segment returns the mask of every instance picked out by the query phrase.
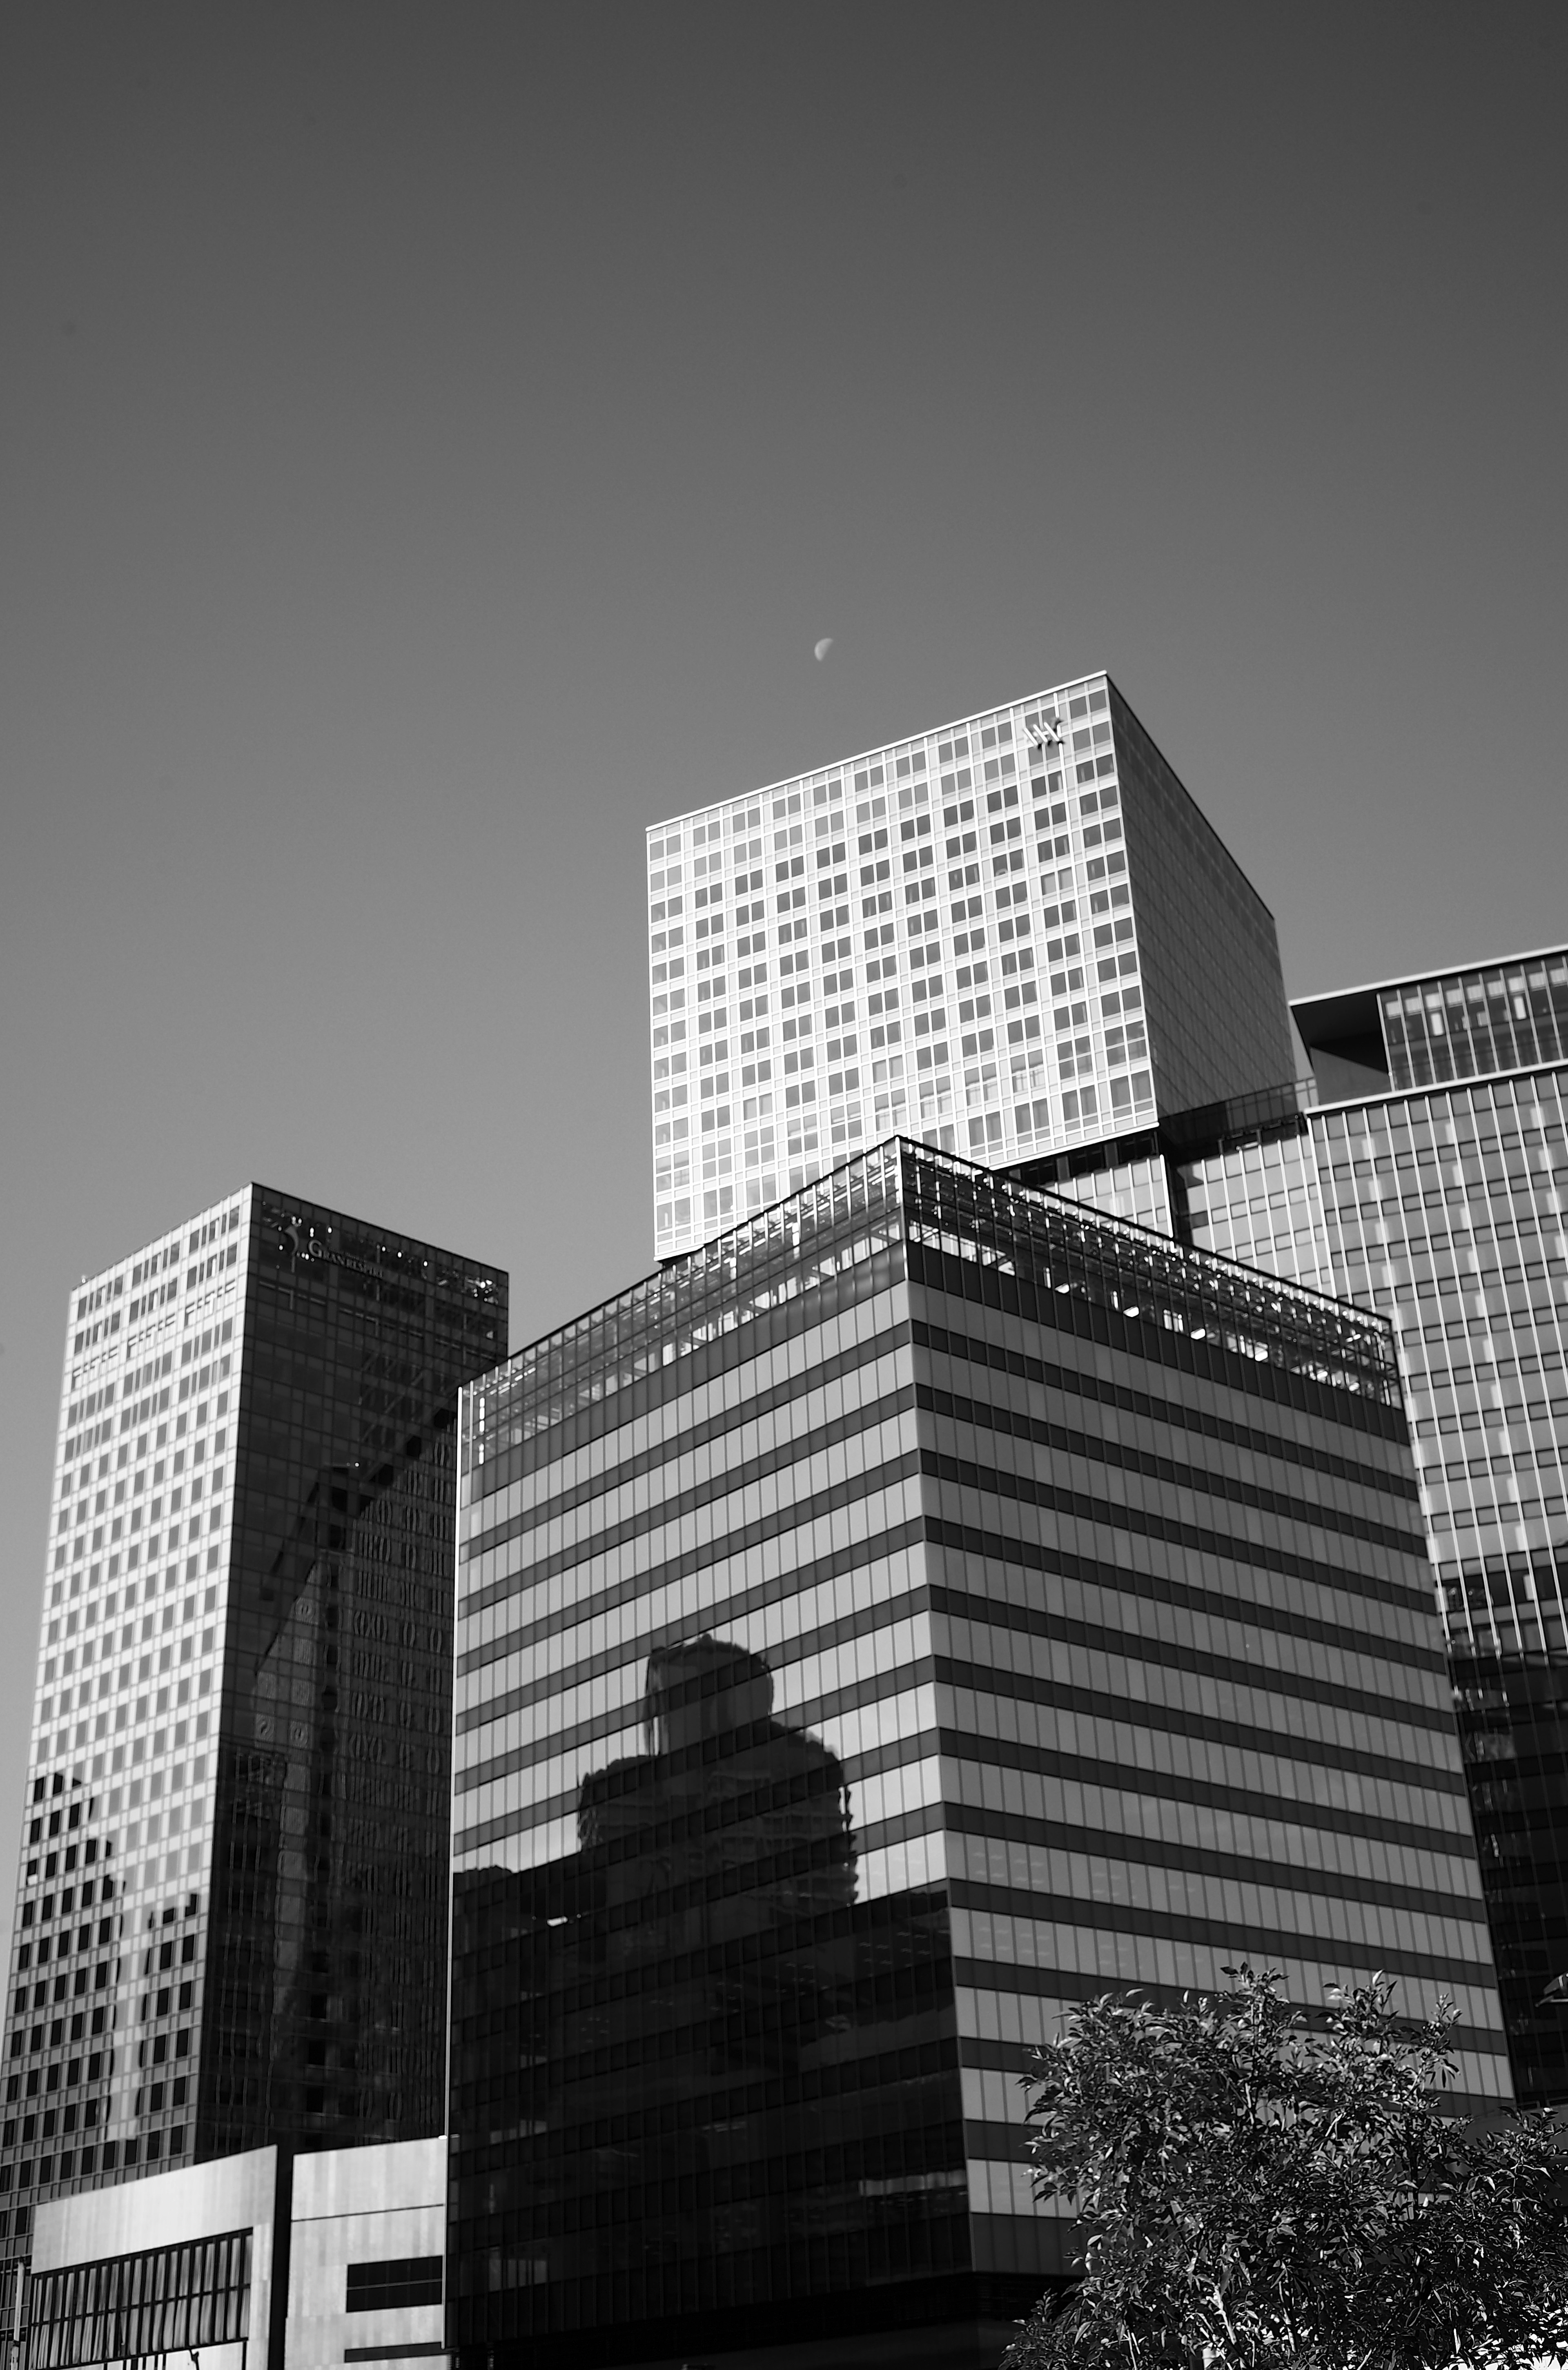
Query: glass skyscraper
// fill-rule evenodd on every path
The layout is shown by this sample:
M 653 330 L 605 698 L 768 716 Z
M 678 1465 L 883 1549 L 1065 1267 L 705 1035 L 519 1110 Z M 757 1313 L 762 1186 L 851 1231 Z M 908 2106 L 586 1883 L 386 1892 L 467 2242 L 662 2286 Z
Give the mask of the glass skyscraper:
M 506 1278 L 502 1272 L 261 1187 L 247 1187 L 81 1285 L 70 1306 L 5 2046 L 0 2243 L 25 2257 L 35 2207 L 50 2195 L 278 2140 L 310 2148 L 436 2132 L 442 2127 L 455 1427 L 457 1388 L 505 1352 Z
M 1397 1329 L 1447 1633 L 1517 2092 L 1533 2103 L 1568 2100 L 1568 2019 L 1544 1994 L 1568 1966 L 1568 1247 L 1563 1240 L 1568 1191 L 1568 951 L 1555 949 L 1462 971 L 1411 977 L 1297 1002 L 1294 1012 L 1313 1064 L 1317 1100 L 1302 1110 L 1234 1114 L 1224 1140 L 1173 1164 L 1172 1191 L 1192 1240 L 1310 1281 L 1389 1314 Z
M 1292 1078 L 1295 1065 L 1272 916 L 1113 684 L 1099 673 L 654 826 L 647 837 L 656 1253 L 668 1258 L 709 1238 L 873 1142 L 899 1131 L 988 1166 L 1014 1166 Z M 1144 1179 L 1158 1205 L 1136 1214 L 1170 1231 L 1159 1168 Z
M 1505 2098 L 1509 2083 L 1458 1744 L 1390 1335 L 1384 1320 L 1042 1193 L 930 1147 L 888 1140 L 513 1359 L 462 1395 L 456 1623 L 451 2333 L 458 2370 L 545 2370 L 794 2342 L 809 2360 L 905 2361 L 913 2337 L 978 2363 L 1066 2260 L 1062 2225 L 1030 2198 L 1017 2074 L 1065 2009 L 1114 1984 L 1209 1985 L 1238 1958 L 1284 1969 L 1297 1998 L 1386 1968 L 1413 2009 L 1447 1990 L 1460 2003 L 1462 2090 L 1476 2101 Z

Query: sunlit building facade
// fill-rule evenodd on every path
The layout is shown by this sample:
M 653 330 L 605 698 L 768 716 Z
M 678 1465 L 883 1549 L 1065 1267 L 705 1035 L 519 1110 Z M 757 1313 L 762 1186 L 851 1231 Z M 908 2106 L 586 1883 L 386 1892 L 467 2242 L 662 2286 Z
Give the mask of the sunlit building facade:
M 47 2198 L 273 2142 L 309 2149 L 439 2132 L 442 2123 L 455 1428 L 457 1388 L 506 1349 L 505 1274 L 271 1190 L 250 1185 L 81 1284 L 69 1311 L 5 2040 L 0 2241 L 13 2259 L 29 2253 L 36 2208 Z
M 1312 1282 L 1387 1314 L 1396 1327 L 1459 1716 L 1517 2093 L 1535 2104 L 1568 2100 L 1568 2018 L 1547 1990 L 1568 1968 L 1568 951 L 1556 949 L 1464 971 L 1412 977 L 1297 1002 L 1294 1013 L 1313 1065 L 1316 1100 L 1299 1111 L 1240 1114 L 1226 1139 L 1174 1166 L 1172 1191 L 1191 1240 Z
M 655 1248 L 662 1259 L 691 1248 L 873 1142 L 899 1131 L 988 1166 L 1012 1166 L 1292 1077 L 1295 1066 L 1272 916 L 1113 685 L 1100 673 L 654 826 L 647 836 Z
M 1175 1995 L 1241 1958 L 1285 1969 L 1296 1997 L 1386 1968 L 1413 2007 L 1447 1990 L 1461 2004 L 1462 2088 L 1477 2100 L 1506 2096 L 1507 2073 L 1462 1776 L 1391 1340 L 1385 1322 L 905 1141 L 888 1141 L 515 1357 L 463 1394 L 456 1623 L 451 2338 L 458 2370 L 698 2359 L 763 2341 L 801 2347 L 793 2361 L 906 2361 L 912 2341 L 979 2364 L 1065 2259 L 1062 2226 L 1030 2197 L 1017 2073 L 1066 2008 L 1118 1982 Z

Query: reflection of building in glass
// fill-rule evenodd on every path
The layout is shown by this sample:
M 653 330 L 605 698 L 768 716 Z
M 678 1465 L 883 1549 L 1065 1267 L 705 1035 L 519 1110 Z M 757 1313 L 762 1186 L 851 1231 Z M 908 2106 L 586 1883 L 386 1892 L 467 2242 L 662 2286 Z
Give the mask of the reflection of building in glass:
M 1273 917 L 1113 684 L 1101 673 L 652 827 L 648 844 L 656 1246 L 664 1258 L 708 1239 L 871 1142 L 900 1132 L 996 1167 L 1055 1154 L 1291 1076 L 1294 1065 Z
M 1192 1241 L 1317 1283 L 1388 1314 L 1396 1324 L 1471 1785 L 1471 1798 L 1517 2092 L 1533 2102 L 1568 2100 L 1568 2017 L 1541 2000 L 1547 1982 L 1568 1969 L 1568 1814 L 1561 1776 L 1568 1732 L 1562 1700 L 1568 1661 L 1568 1274 L 1563 1213 L 1568 1191 L 1568 953 L 1561 950 L 1308 999 L 1294 1007 L 1315 1072 L 1315 1103 L 1226 1113 L 1205 1143 L 1174 1147 L 1171 1195 Z
M 505 1348 L 505 1277 L 423 1245 L 251 1186 L 86 1283 L 72 1297 L 7 2029 L 0 2176 L 0 2243 L 22 2256 L 41 2199 L 277 2139 L 311 2148 L 440 2129 L 455 1390 Z
M 888 2086 L 877 2061 L 890 2031 L 904 2043 L 949 1997 L 948 1941 L 933 1903 L 855 1908 L 854 1843 L 842 1764 L 815 1736 L 771 1716 L 772 1677 L 762 1656 L 700 1633 L 648 1655 L 644 1751 L 587 1773 L 579 1790 L 577 1852 L 509 1877 L 487 1870 L 459 1881 L 458 1913 L 464 1954 L 500 1950 L 528 2026 L 502 2122 L 512 2136 L 490 2193 L 528 2234 L 528 2276 L 558 2286 L 641 2279 L 651 2263 L 711 2261 L 734 2251 L 790 2255 L 805 2221 L 837 2245 L 859 2279 L 887 2274 L 911 2181 L 937 2173 L 952 2259 L 963 2203 L 958 2121 L 931 2129 L 927 2079 Z M 892 2018 L 876 1985 L 895 1964 L 905 1993 Z M 836 2179 L 824 2155 L 827 2119 L 841 2167 Z M 889 2192 L 869 2206 L 866 2171 Z
M 315 2132 L 349 2118 L 367 2141 L 440 2128 L 448 1879 L 444 1855 L 432 1849 L 432 1825 L 444 1812 L 449 1765 L 454 1405 L 446 1403 L 367 1471 L 368 1460 L 323 1469 L 309 1487 L 294 1536 L 281 1551 L 250 1685 L 251 1738 L 235 1745 L 228 1769 L 240 1880 L 219 1891 L 225 1985 L 208 1986 L 213 2150 L 226 2129 Z
M 902 2346 L 898 2330 L 946 2328 L 953 2362 L 976 2358 L 1065 2261 L 1060 2226 L 1029 2198 L 1016 2072 L 1065 2008 L 1119 1980 L 1179 1989 L 1242 1955 L 1285 1968 L 1298 1996 L 1383 1966 L 1420 2002 L 1446 1988 L 1461 2002 L 1464 2089 L 1495 2099 L 1508 2082 L 1470 1832 L 1390 1340 L 1380 1321 L 907 1143 L 890 1143 L 540 1342 L 465 1393 L 459 1464 L 452 2331 L 461 2370 L 691 2358 L 756 2341 Z

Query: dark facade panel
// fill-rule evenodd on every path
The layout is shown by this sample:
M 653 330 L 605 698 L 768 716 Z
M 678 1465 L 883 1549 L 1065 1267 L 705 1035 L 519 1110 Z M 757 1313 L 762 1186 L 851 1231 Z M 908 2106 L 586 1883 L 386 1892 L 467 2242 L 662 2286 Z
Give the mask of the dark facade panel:
M 492 1269 L 260 1187 L 248 1187 L 73 1294 L 6 2031 L 0 2147 L 0 2249 L 25 2256 L 42 2198 L 278 2141 L 301 2148 L 419 2135 L 442 2128 L 456 1391 L 505 1349 L 506 1279 Z

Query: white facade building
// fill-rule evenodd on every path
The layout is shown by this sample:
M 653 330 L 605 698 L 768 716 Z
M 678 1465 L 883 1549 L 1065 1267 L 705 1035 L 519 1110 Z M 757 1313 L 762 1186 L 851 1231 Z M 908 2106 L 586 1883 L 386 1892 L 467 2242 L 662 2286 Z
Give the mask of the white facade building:
M 202 2370 L 338 2370 L 338 2364 L 442 2360 L 446 2141 L 436 2138 L 292 2156 L 271 2146 L 51 2202 L 38 2211 L 32 2265 L 19 2300 L 25 2359 L 41 2370 L 98 2370 L 106 2359 L 198 2360 Z
M 1294 1075 L 1273 919 L 1106 675 L 1093 675 L 657 825 L 647 834 L 656 1251 L 666 1258 L 696 1247 L 879 1138 L 905 1133 L 991 1166 L 1016 1166 Z

